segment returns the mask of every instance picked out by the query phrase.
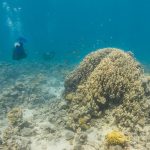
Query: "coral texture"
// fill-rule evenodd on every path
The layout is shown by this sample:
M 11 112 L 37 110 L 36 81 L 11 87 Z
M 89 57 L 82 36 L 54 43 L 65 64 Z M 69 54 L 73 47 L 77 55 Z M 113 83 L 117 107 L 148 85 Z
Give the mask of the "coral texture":
M 119 145 L 123 146 L 129 141 L 129 137 L 125 136 L 122 132 L 118 131 L 113 131 L 109 133 L 106 135 L 106 143 L 109 145 Z
M 14 108 L 9 112 L 7 116 L 9 124 L 15 126 L 19 125 L 22 121 L 23 119 L 23 114 L 21 109 L 16 107 L 17 108 Z
M 73 72 L 68 78 L 65 83 L 66 91 L 66 99 L 68 100 L 72 100 L 74 99 L 73 95 L 77 93 L 83 95 L 82 99 L 80 98 L 83 101 L 93 101 L 93 100 L 101 105 L 107 105 L 113 101 L 113 103 L 122 101 L 124 97 L 128 96 L 130 92 L 132 96 L 132 97 L 138 92 L 139 92 L 139 96 L 143 94 L 143 90 L 141 87 L 141 81 L 139 80 L 141 76 L 141 69 L 139 65 L 130 54 L 129 54 L 117 49 L 108 48 L 101 51 L 98 51 L 94 53 L 99 59 L 93 57 L 93 52 L 92 54 L 87 56 L 76 71 Z M 75 84 L 77 88 L 74 92 L 75 87 Z M 74 80 L 75 77 L 79 79 Z M 99 58 L 97 54 L 101 55 L 99 56 Z M 72 91 L 70 92 L 68 94 L 68 91 Z M 87 68 L 85 67 L 83 66 L 87 66 Z
M 21 108 L 15 107 L 17 108 L 14 108 L 7 114 L 8 120 L 9 123 L 7 128 L 3 131 L 2 141 L 3 143 L 2 142 L 3 149 L 10 150 L 30 150 L 29 141 L 25 139 L 21 135 L 21 129 L 24 128 L 25 124 L 25 122 L 23 120 L 23 113 Z
M 144 76 L 143 70 L 140 65 L 135 59 L 131 53 L 125 52 L 122 50 L 114 48 L 107 48 L 96 51 L 90 54 L 80 63 L 79 67 L 74 70 L 67 78 L 65 82 L 65 89 L 64 96 L 68 103 L 70 108 L 69 113 L 68 126 L 70 125 L 73 129 L 81 127 L 81 123 L 83 126 L 83 121 L 80 120 L 86 116 L 91 116 L 87 118 L 99 117 L 105 110 L 114 108 L 119 110 L 119 113 L 122 108 L 124 114 L 128 114 L 129 110 L 137 106 L 142 106 L 144 101 L 143 100 L 145 93 L 145 91 L 142 80 Z M 115 116 L 119 118 L 123 118 L 125 119 L 129 117 L 124 117 L 123 112 L 121 116 L 117 111 L 116 112 Z M 131 112 L 131 116 L 143 110 L 143 108 L 139 111 L 136 107 L 134 113 Z M 84 122 L 84 127 L 86 126 L 90 119 Z M 141 115 L 136 117 L 141 120 Z M 148 107 L 143 106 L 145 110 Z M 118 124 L 121 124 L 118 119 Z M 136 121 L 133 123 L 137 123 L 137 120 Z
M 88 77 L 91 73 L 96 67 L 104 57 L 113 51 L 113 49 L 106 49 L 102 50 L 99 50 L 95 52 L 93 52 L 86 56 L 84 59 L 80 64 L 78 68 L 71 73 L 70 74 L 67 78 L 65 82 L 65 91 L 66 93 L 75 92 L 77 90 L 77 86 L 82 83 L 84 83 L 87 79 Z

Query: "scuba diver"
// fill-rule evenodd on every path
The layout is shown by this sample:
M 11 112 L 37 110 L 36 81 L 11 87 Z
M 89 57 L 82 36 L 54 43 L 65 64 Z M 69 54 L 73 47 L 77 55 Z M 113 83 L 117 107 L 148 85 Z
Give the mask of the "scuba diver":
M 24 48 L 24 43 L 26 43 L 26 39 L 22 37 L 19 37 L 15 43 L 14 42 L 14 47 L 12 57 L 13 60 L 19 60 L 23 59 L 27 57 L 27 55 Z

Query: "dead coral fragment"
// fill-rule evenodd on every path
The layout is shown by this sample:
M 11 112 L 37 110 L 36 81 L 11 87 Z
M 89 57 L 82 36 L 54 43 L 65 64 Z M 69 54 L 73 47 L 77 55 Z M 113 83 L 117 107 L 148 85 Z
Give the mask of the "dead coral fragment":
M 18 125 L 22 122 L 23 118 L 23 114 L 21 109 L 19 108 L 13 108 L 8 114 L 7 116 L 9 124 L 13 126 L 17 126 Z
M 119 145 L 123 146 L 129 141 L 129 137 L 125 136 L 122 132 L 118 131 L 113 131 L 109 133 L 106 135 L 106 141 L 108 145 Z

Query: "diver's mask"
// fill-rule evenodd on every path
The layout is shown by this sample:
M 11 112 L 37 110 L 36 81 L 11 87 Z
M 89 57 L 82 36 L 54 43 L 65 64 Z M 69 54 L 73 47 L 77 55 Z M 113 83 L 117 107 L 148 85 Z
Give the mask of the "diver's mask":
M 19 42 L 15 42 L 14 45 L 14 47 L 20 47 L 21 46 Z

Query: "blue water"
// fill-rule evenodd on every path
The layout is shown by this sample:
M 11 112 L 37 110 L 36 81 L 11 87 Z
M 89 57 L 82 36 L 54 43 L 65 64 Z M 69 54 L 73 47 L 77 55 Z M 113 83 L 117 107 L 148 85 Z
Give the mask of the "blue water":
M 28 58 L 23 61 L 35 60 L 40 61 L 43 53 L 54 51 L 56 54 L 57 61 L 78 62 L 88 53 L 98 48 L 109 47 L 115 47 L 134 52 L 137 59 L 144 63 L 150 63 L 149 55 L 150 47 L 150 0 L 77 0 L 5 0 L 1 0 L 0 3 L 0 59 L 3 60 L 11 61 L 11 57 L 13 44 L 18 36 L 22 36 L 26 37 L 28 41 L 25 46 L 28 52 Z

